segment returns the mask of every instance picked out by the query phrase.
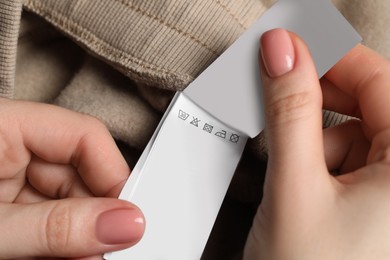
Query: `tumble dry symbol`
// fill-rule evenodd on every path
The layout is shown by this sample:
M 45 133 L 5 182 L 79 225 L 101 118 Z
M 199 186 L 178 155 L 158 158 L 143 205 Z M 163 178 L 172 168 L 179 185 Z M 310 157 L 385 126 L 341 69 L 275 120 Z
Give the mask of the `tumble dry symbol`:
M 236 134 L 231 134 L 230 139 L 230 141 L 234 143 L 238 143 L 240 136 Z

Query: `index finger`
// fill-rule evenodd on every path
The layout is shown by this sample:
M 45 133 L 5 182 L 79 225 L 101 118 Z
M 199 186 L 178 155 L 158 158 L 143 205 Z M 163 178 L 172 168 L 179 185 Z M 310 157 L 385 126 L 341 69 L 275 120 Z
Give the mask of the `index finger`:
M 339 89 L 357 100 L 362 119 L 367 127 L 366 133 L 370 136 L 390 127 L 390 62 L 372 50 L 362 45 L 358 45 L 353 49 L 334 66 L 325 76 L 331 82 Z
M 30 151 L 38 157 L 50 163 L 63 164 L 68 164 L 76 168 L 78 173 L 92 193 L 97 196 L 106 196 L 115 197 L 119 195 L 119 191 L 130 174 L 130 170 L 125 160 L 119 150 L 114 140 L 105 126 L 99 121 L 92 117 L 55 106 L 51 105 L 20 101 L 14 101 L 12 102 L 7 102 L 14 118 L 17 123 L 17 127 L 20 131 L 24 146 Z

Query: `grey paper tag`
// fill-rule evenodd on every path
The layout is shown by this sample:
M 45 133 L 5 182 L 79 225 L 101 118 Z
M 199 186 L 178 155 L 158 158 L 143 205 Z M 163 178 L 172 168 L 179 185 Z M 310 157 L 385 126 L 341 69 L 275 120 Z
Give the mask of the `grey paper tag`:
M 263 118 L 261 84 L 258 71 L 258 58 L 259 38 L 265 31 L 275 28 L 283 28 L 296 33 L 306 41 L 314 58 L 319 78 L 325 73 L 344 55 L 362 39 L 329 0 L 279 0 L 246 32 L 210 66 L 183 91 L 196 103 L 211 114 L 231 127 L 240 131 L 251 137 L 257 136 L 264 127 Z

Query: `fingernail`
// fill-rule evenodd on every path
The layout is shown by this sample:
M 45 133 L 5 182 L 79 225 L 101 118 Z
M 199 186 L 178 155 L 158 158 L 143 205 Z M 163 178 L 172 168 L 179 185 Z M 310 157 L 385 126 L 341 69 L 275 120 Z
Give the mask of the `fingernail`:
M 145 224 L 144 218 L 142 214 L 139 210 L 135 209 L 117 209 L 102 213 L 98 218 L 96 226 L 96 231 L 97 237 L 101 243 L 113 245 L 116 244 L 135 243 L 139 241 L 143 235 Z
M 267 72 L 270 77 L 278 77 L 283 75 L 292 70 L 294 65 L 295 55 L 294 48 L 289 34 L 286 30 L 282 29 L 273 29 L 263 34 L 261 38 L 261 51 L 263 62 L 265 66 Z

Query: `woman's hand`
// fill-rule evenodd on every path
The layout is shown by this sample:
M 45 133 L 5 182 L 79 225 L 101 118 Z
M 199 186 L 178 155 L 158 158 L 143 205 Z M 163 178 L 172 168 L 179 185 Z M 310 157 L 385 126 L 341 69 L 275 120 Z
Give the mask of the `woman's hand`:
M 117 197 L 130 172 L 126 163 L 112 138 L 104 125 L 94 118 L 53 106 L 34 103 L 1 99 L 0 104 L 0 252 L 1 259 L 41 256 L 77 258 L 98 255 L 110 251 L 123 249 L 136 243 L 143 234 L 144 224 L 143 216 L 139 209 L 130 203 L 107 197 Z
M 257 213 L 246 245 L 245 258 L 250 260 L 257 259 L 300 259 L 390 259 L 390 78 L 390 62 L 362 45 L 356 47 L 338 63 L 319 81 L 308 49 L 299 37 L 282 29 L 276 29 L 262 35 L 260 61 L 264 95 L 266 122 L 266 130 L 269 148 L 269 158 L 263 199 Z M 327 109 L 360 118 L 335 127 L 322 130 L 322 106 Z M 333 176 L 329 172 L 337 172 L 339 176 Z

